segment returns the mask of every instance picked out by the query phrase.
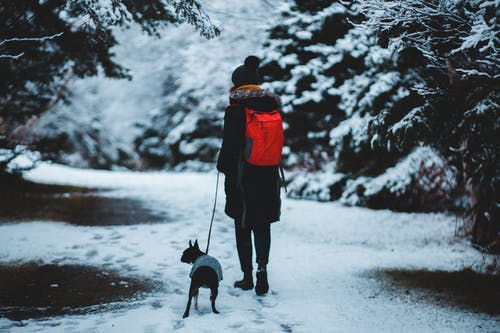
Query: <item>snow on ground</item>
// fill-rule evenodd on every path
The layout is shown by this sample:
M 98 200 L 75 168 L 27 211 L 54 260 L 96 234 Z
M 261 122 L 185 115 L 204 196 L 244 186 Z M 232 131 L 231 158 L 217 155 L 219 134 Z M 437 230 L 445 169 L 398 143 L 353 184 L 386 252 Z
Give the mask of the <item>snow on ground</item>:
M 127 226 L 85 227 L 47 221 L 0 225 L 0 262 L 40 260 L 47 263 L 88 264 L 116 270 L 125 275 L 149 277 L 165 283 L 161 290 L 125 308 L 83 315 L 72 315 L 24 321 L 22 328 L 7 319 L 0 319 L 0 331 L 19 332 L 47 331 L 52 332 L 283 332 L 498 332 L 499 318 L 424 302 L 412 302 L 386 294 L 377 283 L 366 276 L 365 272 L 378 268 L 423 268 L 456 270 L 474 261 L 478 255 L 468 244 L 454 237 L 455 219 L 441 214 L 410 214 L 345 207 L 336 204 L 283 199 L 282 220 L 272 226 L 272 245 L 269 271 L 270 293 L 264 297 L 257 297 L 254 292 L 233 289 L 232 282 L 240 277 L 231 220 L 223 214 L 223 200 L 219 201 L 212 238 L 210 254 L 217 257 L 223 266 L 225 279 L 221 283 L 217 305 L 220 315 L 211 314 L 208 289 L 200 290 L 200 312 L 192 310 L 189 318 L 181 319 L 187 300 L 190 267 L 179 260 L 190 239 L 199 238 L 201 249 L 205 248 L 216 178 L 214 173 L 142 173 L 81 170 L 55 165 L 42 164 L 27 174 L 28 178 L 39 182 L 84 185 L 112 189 L 102 195 L 142 199 L 154 209 L 166 212 L 168 217 L 165 223 Z

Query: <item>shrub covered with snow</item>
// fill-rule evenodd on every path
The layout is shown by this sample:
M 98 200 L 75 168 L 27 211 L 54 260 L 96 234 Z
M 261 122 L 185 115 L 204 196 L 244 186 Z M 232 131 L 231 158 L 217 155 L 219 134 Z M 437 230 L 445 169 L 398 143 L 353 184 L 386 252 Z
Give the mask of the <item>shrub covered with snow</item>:
M 434 163 L 419 165 L 425 156 L 420 148 L 412 152 L 419 143 L 418 139 L 403 147 L 391 142 L 381 146 L 381 133 L 369 132 L 370 125 L 376 119 L 407 113 L 422 106 L 424 102 L 420 95 L 410 88 L 422 81 L 414 67 L 418 59 L 413 57 L 409 50 L 390 49 L 383 46 L 372 31 L 357 24 L 365 20 L 358 3 L 308 1 L 306 6 L 300 1 L 285 3 L 281 8 L 282 21 L 269 30 L 269 40 L 265 45 L 262 56 L 265 61 L 263 71 L 267 87 L 282 95 L 284 104 L 287 143 L 291 152 L 286 161 L 287 167 L 292 170 L 290 187 L 292 196 L 328 200 L 341 199 L 343 203 L 404 210 L 437 210 L 450 207 L 455 183 L 438 182 L 418 190 L 420 185 L 414 181 L 422 171 L 426 174 L 440 172 L 445 164 L 436 153 L 432 155 Z M 436 192 L 424 200 L 424 189 Z
M 498 22 L 499 0 L 487 1 L 473 0 L 391 1 L 371 0 L 361 2 L 361 8 L 369 19 L 363 23 L 366 28 L 376 28 L 380 37 L 390 48 L 412 50 L 415 59 L 420 59 L 415 68 L 422 81 L 413 86 L 424 99 L 424 103 L 410 110 L 383 113 L 374 118 L 370 126 L 370 132 L 377 136 L 379 145 L 394 144 L 402 148 L 413 145 L 416 139 L 431 145 L 448 158 L 454 159 L 463 176 L 472 209 L 473 241 L 485 249 L 500 252 L 500 217 L 498 197 L 500 186 L 500 164 L 498 139 L 500 135 L 500 94 L 498 90 L 499 47 Z
M 450 204 L 455 196 L 457 172 L 455 168 L 445 163 L 442 157 L 429 147 L 418 147 L 394 166 L 387 169 L 381 174 L 374 177 L 361 177 L 348 183 L 340 201 L 348 205 L 360 205 L 375 209 L 386 208 L 389 202 L 392 209 L 405 211 L 424 210 L 441 210 L 445 208 L 451 208 Z
M 165 106 L 159 112 L 152 114 L 147 124 L 140 124 L 143 131 L 135 140 L 136 149 L 142 160 L 144 168 L 174 168 L 180 164 L 195 160 L 202 162 L 214 162 L 220 145 L 219 133 L 221 126 L 219 108 L 223 110 L 223 105 L 211 105 L 198 99 L 193 91 L 187 91 L 180 88 L 165 97 Z

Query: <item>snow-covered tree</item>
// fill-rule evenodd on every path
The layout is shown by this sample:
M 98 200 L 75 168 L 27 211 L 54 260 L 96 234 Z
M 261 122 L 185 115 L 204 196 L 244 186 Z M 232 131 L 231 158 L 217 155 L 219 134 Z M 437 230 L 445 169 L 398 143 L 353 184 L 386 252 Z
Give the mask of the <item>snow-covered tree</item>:
M 296 1 L 287 3 L 282 8 L 282 19 L 269 33 L 269 40 L 262 55 L 265 60 L 263 71 L 267 87 L 275 91 L 283 97 L 286 124 L 286 135 L 290 153 L 286 163 L 292 171 L 291 195 L 324 200 L 340 200 L 346 204 L 364 205 L 375 208 L 388 208 L 404 210 L 427 209 L 434 210 L 449 206 L 454 189 L 454 182 L 448 183 L 449 177 L 434 178 L 429 182 L 418 175 L 434 173 L 437 168 L 447 175 L 454 172 L 445 161 L 440 160 L 437 154 L 427 149 L 418 149 L 417 141 L 397 151 L 374 143 L 379 140 L 368 132 L 368 125 L 381 114 L 404 113 L 424 104 L 421 96 L 409 88 L 422 80 L 413 68 L 415 60 L 409 52 L 398 52 L 386 48 L 378 43 L 374 32 L 357 25 L 365 19 L 356 3 L 321 1 Z M 426 198 L 423 194 L 426 190 L 437 194 Z M 426 159 L 432 160 L 436 163 L 425 163 Z
M 93 76 L 102 71 L 106 76 L 116 78 L 129 78 L 126 68 L 115 62 L 111 49 L 116 43 L 113 27 L 126 27 L 132 24 L 139 24 L 146 33 L 159 36 L 163 27 L 169 24 L 186 22 L 196 27 L 204 37 L 213 37 L 219 33 L 218 28 L 213 25 L 196 0 L 131 1 L 127 0 L 108 0 L 104 1 L 82 0 L 65 1 L 61 0 L 43 0 L 38 1 L 4 1 L 0 3 L 0 102 L 0 139 L 7 144 L 20 140 L 25 130 L 31 126 L 39 116 L 48 111 L 61 100 L 66 100 L 67 94 L 66 86 L 71 78 Z
M 165 60 L 165 73 L 162 83 L 162 96 L 157 106 L 142 119 L 139 124 L 140 132 L 135 141 L 135 147 L 144 168 L 164 168 L 182 170 L 187 168 L 200 170 L 213 169 L 213 163 L 216 159 L 220 146 L 223 112 L 228 102 L 228 92 L 231 85 L 230 77 L 232 72 L 247 56 L 256 52 L 261 46 L 266 37 L 265 29 L 269 26 L 268 20 L 274 23 L 276 19 L 276 6 L 272 1 L 252 0 L 229 3 L 223 0 L 211 0 L 205 7 L 212 17 L 220 21 L 221 36 L 210 40 L 203 40 L 192 34 L 183 34 L 170 46 L 172 55 Z
M 381 41 L 391 49 L 410 52 L 416 61 L 415 68 L 422 80 L 412 88 L 425 99 L 423 104 L 409 110 L 388 110 L 378 115 L 370 122 L 370 132 L 376 137 L 375 144 L 402 149 L 419 141 L 432 145 L 444 155 L 457 159 L 469 194 L 471 208 L 473 241 L 485 250 L 500 252 L 500 216 L 498 198 L 500 168 L 498 139 L 500 135 L 499 48 L 498 14 L 500 10 L 500 1 L 459 0 L 395 1 L 366 0 L 360 2 L 360 8 L 368 18 L 362 26 L 377 32 Z

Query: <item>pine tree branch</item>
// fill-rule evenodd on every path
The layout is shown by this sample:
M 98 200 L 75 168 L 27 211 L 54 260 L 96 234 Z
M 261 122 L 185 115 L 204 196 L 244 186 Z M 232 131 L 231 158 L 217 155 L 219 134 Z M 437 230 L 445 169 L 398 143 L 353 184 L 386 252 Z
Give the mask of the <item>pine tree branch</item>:
M 23 125 L 19 126 L 11 132 L 8 138 L 13 140 L 18 139 L 20 135 L 24 133 L 36 123 L 36 121 L 53 108 L 60 100 L 62 96 L 64 90 L 67 86 L 70 80 L 75 74 L 71 71 L 67 76 L 65 80 L 60 84 L 56 93 L 56 94 L 52 100 L 47 106 L 47 107 L 40 112 L 31 116 L 31 118 Z

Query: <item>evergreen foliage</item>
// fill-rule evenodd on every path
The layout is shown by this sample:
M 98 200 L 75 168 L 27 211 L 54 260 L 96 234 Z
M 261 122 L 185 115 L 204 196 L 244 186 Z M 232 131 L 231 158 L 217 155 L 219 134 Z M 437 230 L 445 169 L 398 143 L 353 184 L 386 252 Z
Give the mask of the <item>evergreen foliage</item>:
M 201 101 L 192 90 L 184 91 L 175 84 L 171 83 L 166 89 L 165 107 L 153 115 L 147 124 L 138 124 L 143 130 L 142 134 L 135 139 L 136 152 L 141 156 L 142 167 L 147 169 L 168 168 L 175 168 L 179 169 L 192 168 L 199 170 L 210 169 L 220 147 L 220 120 L 217 113 L 217 108 L 224 109 L 224 103 L 216 106 L 210 105 L 210 101 Z M 176 82 L 171 77 L 166 81 Z M 202 108 L 208 104 L 207 109 Z
M 455 171 L 432 150 L 417 148 L 420 140 L 416 140 L 399 149 L 376 144 L 378 140 L 375 134 L 369 135 L 368 125 L 384 114 L 403 114 L 423 105 L 423 98 L 410 88 L 416 83 L 422 82 L 420 75 L 413 67 L 418 60 L 409 52 L 398 53 L 378 43 L 374 33 L 357 25 L 365 19 L 356 3 L 312 1 L 298 1 L 283 6 L 282 11 L 283 20 L 269 31 L 270 39 L 263 54 L 265 61 L 263 71 L 268 87 L 283 96 L 287 126 L 286 135 L 291 153 L 286 164 L 292 171 L 291 195 L 324 200 L 341 200 L 344 204 L 362 205 L 374 208 L 389 208 L 401 210 L 438 210 L 444 207 L 451 207 L 456 185 L 451 176 Z M 434 176 L 424 177 L 434 168 L 439 169 Z M 426 196 L 424 192 L 432 192 L 436 195 Z
M 398 149 L 403 149 L 418 139 L 436 148 L 444 155 L 455 159 L 463 177 L 470 200 L 471 209 L 473 241 L 485 250 L 500 252 L 500 207 L 497 196 L 500 184 L 499 140 L 500 136 L 500 94 L 498 90 L 499 78 L 499 38 L 498 23 L 499 1 L 455 0 L 407 1 L 384 1 L 373 0 L 361 2 L 361 9 L 369 19 L 362 25 L 377 31 L 381 40 L 386 42 L 390 48 L 410 52 L 420 61 L 414 67 L 423 81 L 413 87 L 424 100 L 423 105 L 397 113 L 386 110 L 370 122 L 370 132 L 377 137 L 377 145 L 393 145 Z
M 292 196 L 322 200 L 339 200 L 344 204 L 409 211 L 470 208 L 474 242 L 486 251 L 500 251 L 498 190 L 500 166 L 498 161 L 499 115 L 498 68 L 498 0 L 355 1 L 291 0 L 281 5 L 281 16 L 270 30 L 262 51 L 264 87 L 280 95 L 284 105 L 287 145 L 285 152 Z M 129 78 L 128 70 L 114 61 L 111 49 L 116 43 L 114 28 L 137 24 L 148 34 L 159 36 L 164 25 L 186 21 L 208 38 L 219 33 L 202 11 L 197 1 L 59 0 L 0 2 L 0 149 L 0 171 L 4 170 L 24 149 L 16 146 L 16 141 L 39 116 L 69 95 L 66 86 L 71 78 L 95 76 L 100 73 L 113 78 Z M 230 73 L 233 64 L 192 62 L 180 70 L 176 65 L 164 83 L 164 96 L 160 108 L 149 111 L 149 119 L 138 125 L 144 132 L 133 142 L 144 168 L 209 168 L 216 157 L 220 142 L 221 111 L 227 101 L 227 82 L 213 72 Z M 88 158 L 93 159 L 106 144 L 99 139 L 99 127 L 85 133 L 95 137 Z M 242 42 L 240 34 L 227 39 L 221 38 L 220 58 L 229 59 L 227 46 Z M 100 159 L 93 164 L 109 167 L 115 163 L 111 158 Z M 79 134 L 70 140 L 79 141 Z
M 269 18 L 276 22 L 276 4 L 271 1 L 254 0 L 250 1 L 232 2 L 229 6 L 222 0 L 210 2 L 210 10 L 217 14 L 217 19 L 222 21 L 223 32 L 218 38 L 211 40 L 203 40 L 192 35 L 184 33 L 177 37 L 177 41 L 166 47 L 168 52 L 173 54 L 165 66 L 161 92 L 161 96 L 157 101 L 156 106 L 146 113 L 144 119 L 140 119 L 137 123 L 138 134 L 134 140 L 135 150 L 139 158 L 139 163 L 145 168 L 183 170 L 213 170 L 213 163 L 216 159 L 221 146 L 221 132 L 224 110 L 228 103 L 228 93 L 231 86 L 231 74 L 255 49 L 260 47 L 267 36 L 265 19 Z
M 59 100 L 66 100 L 67 95 L 66 86 L 71 77 L 88 77 L 103 72 L 106 76 L 116 78 L 128 78 L 129 74 L 126 69 L 114 61 L 111 49 L 117 43 L 113 29 L 117 27 L 126 27 L 132 24 L 139 24 L 146 33 L 159 36 L 163 27 L 169 24 L 186 22 L 196 27 L 202 35 L 208 38 L 218 35 L 219 31 L 204 13 L 196 0 L 178 1 L 145 1 L 111 0 L 102 1 L 86 0 L 65 1 L 61 0 L 22 0 L 0 2 L 0 103 L 0 140 L 11 143 L 21 137 L 24 130 L 32 124 L 37 117 L 53 107 Z

